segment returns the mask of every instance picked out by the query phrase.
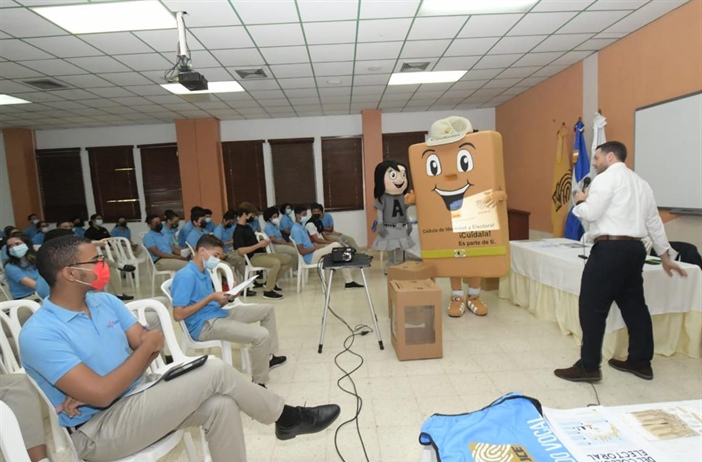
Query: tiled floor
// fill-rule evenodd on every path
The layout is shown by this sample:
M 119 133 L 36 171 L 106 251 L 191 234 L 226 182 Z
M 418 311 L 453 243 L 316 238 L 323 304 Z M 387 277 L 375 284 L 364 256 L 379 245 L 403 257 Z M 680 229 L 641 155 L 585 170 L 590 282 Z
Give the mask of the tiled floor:
M 481 408 L 505 393 L 517 390 L 539 399 L 543 405 L 558 408 L 582 407 L 597 401 L 591 385 L 566 382 L 553 377 L 553 368 L 570 366 L 578 357 L 579 349 L 572 338 L 563 336 L 555 324 L 539 321 L 524 310 L 498 298 L 495 292 L 483 292 L 483 299 L 491 309 L 487 317 L 479 318 L 469 313 L 458 319 L 443 317 L 444 355 L 443 359 L 398 362 L 390 340 L 387 306 L 386 279 L 377 261 L 366 273 L 386 350 L 380 351 L 374 334 L 356 337 L 353 350 L 363 357 L 363 365 L 352 375 L 363 402 L 358 425 L 369 461 L 395 462 L 419 461 L 421 451 L 417 438 L 422 422 L 433 413 L 464 413 Z M 272 371 L 269 389 L 286 398 L 286 402 L 293 405 L 335 402 L 342 406 L 342 414 L 336 424 L 322 434 L 301 437 L 285 442 L 277 441 L 272 428 L 245 418 L 248 459 L 252 462 L 304 462 L 341 460 L 335 448 L 335 435 L 338 425 L 355 415 L 356 400 L 338 388 L 337 381 L 343 374 L 335 364 L 335 358 L 342 350 L 348 330 L 336 317 L 329 316 L 323 354 L 317 353 L 323 302 L 320 284 L 314 275 L 310 275 L 310 284 L 299 294 L 295 294 L 295 280 L 283 280 L 285 299 L 272 302 L 276 308 L 281 346 L 280 353 L 288 356 L 287 364 Z M 700 360 L 677 355 L 673 357 L 656 356 L 652 365 L 657 377 L 650 383 L 603 365 L 604 380 L 595 386 L 603 406 L 702 398 L 702 369 Z M 364 290 L 345 290 L 340 277 L 333 286 L 331 307 L 351 325 L 371 323 Z M 365 460 L 355 424 L 349 424 L 336 433 L 339 451 L 347 462 L 361 462 Z M 359 364 L 360 359 L 347 353 L 336 360 L 349 369 Z M 163 460 L 186 462 L 188 457 L 180 447 Z M 444 304 L 448 304 L 448 280 L 439 280 L 444 292 Z M 141 293 L 150 294 L 149 281 L 143 283 Z M 262 301 L 259 294 L 248 302 Z M 197 442 L 200 433 L 192 432 Z

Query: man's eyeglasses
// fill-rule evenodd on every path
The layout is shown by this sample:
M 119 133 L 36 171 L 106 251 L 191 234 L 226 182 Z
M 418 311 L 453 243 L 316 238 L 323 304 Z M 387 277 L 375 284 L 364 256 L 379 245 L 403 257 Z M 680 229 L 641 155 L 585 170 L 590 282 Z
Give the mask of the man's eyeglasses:
M 74 263 L 74 264 L 68 266 L 70 267 L 87 264 L 96 264 L 104 261 L 105 257 L 101 255 L 98 255 L 96 259 L 91 261 Z

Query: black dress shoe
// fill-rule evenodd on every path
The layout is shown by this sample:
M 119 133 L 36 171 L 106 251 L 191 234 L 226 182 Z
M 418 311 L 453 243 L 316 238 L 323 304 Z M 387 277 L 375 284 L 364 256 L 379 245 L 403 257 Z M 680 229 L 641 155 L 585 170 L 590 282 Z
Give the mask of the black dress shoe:
M 645 380 L 653 380 L 653 372 L 651 366 L 640 368 L 635 367 L 628 363 L 628 361 L 623 361 L 614 359 L 610 359 L 608 363 L 611 367 L 620 371 L 632 373 L 636 376 Z
M 338 417 L 340 413 L 340 406 L 332 404 L 315 407 L 297 407 L 300 418 L 297 424 L 287 427 L 283 427 L 276 423 L 276 437 L 280 440 L 286 440 L 294 438 L 299 435 L 315 433 L 322 431 L 331 425 Z
M 123 301 L 129 301 L 134 299 L 134 296 L 131 296 L 126 294 L 122 294 L 120 295 L 116 295 L 117 298 Z
M 136 268 L 132 265 L 125 265 L 122 267 L 117 269 L 121 270 L 119 271 L 128 272 L 134 272 Z
M 364 286 L 354 281 L 353 282 L 347 283 L 345 284 L 345 288 L 363 288 Z
M 556 369 L 553 374 L 562 379 L 574 382 L 586 382 L 595 383 L 602 380 L 601 372 L 599 368 L 592 371 L 588 371 L 583 368 L 580 361 L 577 361 L 572 367 L 563 369 Z

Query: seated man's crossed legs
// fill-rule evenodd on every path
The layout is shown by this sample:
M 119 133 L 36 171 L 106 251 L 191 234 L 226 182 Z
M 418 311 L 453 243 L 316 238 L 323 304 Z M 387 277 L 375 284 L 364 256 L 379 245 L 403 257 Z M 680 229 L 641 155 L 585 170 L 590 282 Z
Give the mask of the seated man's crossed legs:
M 251 260 L 252 265 L 259 267 L 267 268 L 267 281 L 264 290 L 263 298 L 272 299 L 282 299 L 284 295 L 274 292 L 280 289 L 277 283 L 281 276 L 291 268 L 293 259 L 290 255 L 274 253 L 269 254 L 265 253 L 256 253 Z

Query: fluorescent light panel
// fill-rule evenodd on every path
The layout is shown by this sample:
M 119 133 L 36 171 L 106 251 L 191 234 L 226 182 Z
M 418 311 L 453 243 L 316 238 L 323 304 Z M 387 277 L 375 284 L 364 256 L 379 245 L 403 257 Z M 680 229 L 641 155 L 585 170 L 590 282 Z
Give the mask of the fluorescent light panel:
M 439 14 L 453 15 L 470 14 L 514 13 L 523 12 L 527 12 L 539 0 L 433 0 L 424 0 L 420 9 L 420 14 L 434 15 Z
M 434 83 L 441 83 L 454 82 L 460 79 L 468 71 L 464 70 L 458 71 L 448 71 L 426 72 L 393 73 L 387 85 L 429 84 Z
M 0 94 L 0 105 L 24 104 L 32 103 L 29 101 L 4 94 Z
M 245 91 L 237 81 L 219 81 L 217 82 L 208 82 L 208 90 L 191 91 L 179 83 L 164 84 L 160 85 L 165 89 L 175 94 L 182 95 L 198 94 L 221 93 L 240 92 Z
M 175 16 L 169 10 L 158 1 L 139 1 L 108 3 L 31 8 L 33 11 L 73 34 L 81 34 L 126 31 L 165 29 L 175 29 L 177 26 Z

